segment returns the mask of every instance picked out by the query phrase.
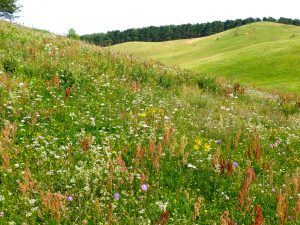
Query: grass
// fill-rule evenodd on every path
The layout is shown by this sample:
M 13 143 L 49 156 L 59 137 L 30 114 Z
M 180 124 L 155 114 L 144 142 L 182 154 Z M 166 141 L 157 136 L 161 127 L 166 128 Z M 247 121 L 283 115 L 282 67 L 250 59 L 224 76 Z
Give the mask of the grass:
M 203 76 L 199 74 L 159 64 L 54 35 L 0 21 L 0 220 L 1 224 L 220 224 L 262 224 L 262 219 L 267 224 L 299 224 L 300 140 L 299 98 L 291 95 L 277 95 Z
M 201 38 L 171 41 L 158 43 L 140 42 L 132 42 L 116 45 L 111 47 L 112 49 L 129 52 L 142 57 L 151 58 L 170 65 L 176 65 L 182 68 L 189 69 L 212 76 L 222 76 L 249 85 L 271 89 L 300 93 L 300 80 L 299 76 L 300 72 L 300 28 L 295 26 L 279 24 L 267 22 L 260 22 L 247 25 L 207 37 Z

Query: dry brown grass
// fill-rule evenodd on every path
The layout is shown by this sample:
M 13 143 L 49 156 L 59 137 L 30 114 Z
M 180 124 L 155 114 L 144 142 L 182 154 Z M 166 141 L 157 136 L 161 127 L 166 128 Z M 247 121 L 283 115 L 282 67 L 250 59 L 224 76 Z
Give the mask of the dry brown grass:
M 220 220 L 220 224 L 223 225 L 233 225 L 236 223 L 231 219 L 229 218 L 229 214 L 230 214 L 228 210 L 225 210 L 223 214 L 221 215 Z
M 58 221 L 60 221 L 63 214 L 65 212 L 66 196 L 61 194 L 60 192 L 51 193 L 49 190 L 47 193 L 41 192 L 41 194 L 40 194 L 43 207 L 47 210 L 45 211 L 50 211 L 51 215 Z
M 36 184 L 36 182 L 32 177 L 30 170 L 28 166 L 27 165 L 23 176 L 23 182 L 19 182 L 19 187 L 23 194 L 27 194 L 31 191 L 33 191 Z

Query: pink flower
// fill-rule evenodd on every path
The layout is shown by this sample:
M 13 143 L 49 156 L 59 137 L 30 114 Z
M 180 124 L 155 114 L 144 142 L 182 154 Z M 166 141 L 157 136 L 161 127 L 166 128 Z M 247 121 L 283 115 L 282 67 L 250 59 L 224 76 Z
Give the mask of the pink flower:
M 148 189 L 148 185 L 146 184 L 142 184 L 141 187 L 142 191 L 146 192 Z
M 67 200 L 70 202 L 74 201 L 73 200 L 73 195 L 72 197 L 71 195 L 67 197 Z

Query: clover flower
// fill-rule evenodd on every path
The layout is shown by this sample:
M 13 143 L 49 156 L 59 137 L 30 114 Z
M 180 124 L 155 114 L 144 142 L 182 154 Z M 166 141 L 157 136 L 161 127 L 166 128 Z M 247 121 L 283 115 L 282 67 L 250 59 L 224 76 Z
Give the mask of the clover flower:
M 148 188 L 148 185 L 146 184 L 142 184 L 141 187 L 142 191 L 147 192 Z
M 71 195 L 67 197 L 67 200 L 70 202 L 74 201 L 73 200 L 73 196 Z
M 115 193 L 114 194 L 114 199 L 117 200 L 120 198 L 120 194 L 117 192 Z

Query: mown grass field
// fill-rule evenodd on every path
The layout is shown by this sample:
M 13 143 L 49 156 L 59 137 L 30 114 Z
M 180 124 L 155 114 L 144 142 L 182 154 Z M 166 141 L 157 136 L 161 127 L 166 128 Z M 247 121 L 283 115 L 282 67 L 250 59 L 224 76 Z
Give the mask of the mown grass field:
M 171 41 L 157 43 L 141 42 L 132 42 L 116 45 L 109 48 L 131 53 L 142 57 L 151 58 L 170 65 L 176 65 L 182 68 L 189 69 L 212 76 L 221 76 L 241 82 L 244 84 L 271 89 L 300 93 L 300 27 L 266 22 L 260 22 L 247 25 L 207 37 L 201 38 Z
M 0 224 L 197 224 L 264 224 L 299 224 L 300 202 L 299 192 L 300 176 L 300 133 L 299 98 L 291 95 L 276 95 L 210 78 L 189 71 L 177 69 L 65 38 L 0 21 Z

